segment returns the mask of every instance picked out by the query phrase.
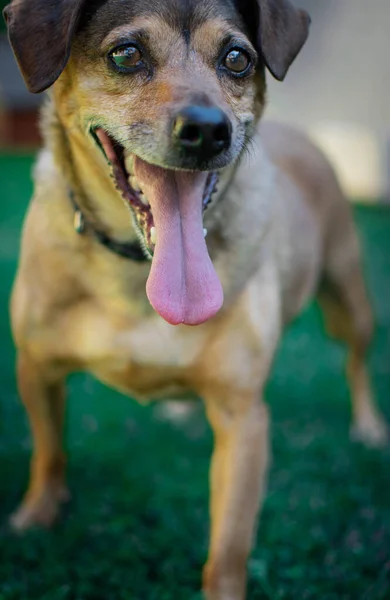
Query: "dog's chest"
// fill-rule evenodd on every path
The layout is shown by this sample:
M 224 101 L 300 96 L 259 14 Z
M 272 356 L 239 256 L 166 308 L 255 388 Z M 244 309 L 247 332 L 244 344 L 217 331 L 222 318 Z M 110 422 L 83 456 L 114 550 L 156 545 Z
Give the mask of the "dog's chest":
M 205 344 L 206 334 L 204 328 L 172 327 L 156 316 L 120 327 L 110 323 L 99 340 L 100 348 L 99 356 L 91 360 L 89 368 L 98 378 L 111 386 L 142 400 L 146 399 L 167 398 L 185 393 L 189 388 L 189 376 Z

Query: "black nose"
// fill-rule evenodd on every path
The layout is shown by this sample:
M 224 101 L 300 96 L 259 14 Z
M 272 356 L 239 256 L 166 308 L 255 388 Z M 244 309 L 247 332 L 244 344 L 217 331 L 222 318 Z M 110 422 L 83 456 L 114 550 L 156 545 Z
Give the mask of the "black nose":
M 176 116 L 173 126 L 173 137 L 174 141 L 181 149 L 185 154 L 195 156 L 204 159 L 211 158 L 219 154 L 230 147 L 231 141 L 231 124 L 224 112 L 217 107 L 189 106 L 180 111 Z

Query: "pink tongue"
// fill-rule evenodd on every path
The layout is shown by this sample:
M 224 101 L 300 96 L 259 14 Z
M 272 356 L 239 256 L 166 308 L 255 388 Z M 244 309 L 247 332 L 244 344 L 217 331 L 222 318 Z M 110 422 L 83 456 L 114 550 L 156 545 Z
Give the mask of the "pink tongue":
M 203 211 L 202 202 L 208 173 L 172 171 L 153 166 L 136 157 L 134 167 L 135 175 L 151 206 L 157 234 L 157 241 L 150 274 L 146 289 L 149 300 L 155 311 L 170 324 L 198 325 L 213 317 L 221 308 L 223 301 L 223 290 L 208 253 L 203 232 L 202 215 Z

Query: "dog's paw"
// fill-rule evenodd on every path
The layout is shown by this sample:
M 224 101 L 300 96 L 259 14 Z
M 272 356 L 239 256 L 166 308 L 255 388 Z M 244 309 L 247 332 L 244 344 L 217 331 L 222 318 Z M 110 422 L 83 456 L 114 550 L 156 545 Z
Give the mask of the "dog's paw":
M 364 422 L 355 424 L 351 427 L 350 437 L 353 442 L 357 442 L 365 444 L 368 448 L 384 448 L 390 443 L 390 432 L 386 423 L 379 418 L 368 419 Z
M 47 490 L 36 496 L 27 496 L 18 510 L 10 517 L 9 524 L 12 530 L 17 533 L 23 533 L 36 527 L 45 528 L 50 528 L 56 521 L 60 514 L 61 506 L 70 500 L 70 494 L 66 487 L 62 487 L 55 491 L 51 490 Z

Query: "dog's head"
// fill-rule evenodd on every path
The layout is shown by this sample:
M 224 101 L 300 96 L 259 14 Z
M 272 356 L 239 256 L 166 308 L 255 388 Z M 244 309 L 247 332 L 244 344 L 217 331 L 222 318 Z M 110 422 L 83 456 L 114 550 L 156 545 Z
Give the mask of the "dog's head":
M 41 92 L 56 82 L 71 101 L 66 105 L 84 134 L 95 138 L 103 149 L 114 171 L 117 185 L 132 208 L 136 224 L 148 250 L 154 257 L 147 293 L 154 307 L 171 323 L 199 323 L 213 315 L 221 305 L 223 292 L 211 266 L 203 236 L 202 212 L 209 202 L 220 170 L 238 160 L 264 106 L 266 68 L 281 81 L 308 37 L 309 16 L 285 0 L 15 0 L 5 10 L 10 40 L 28 88 L 33 92 Z

